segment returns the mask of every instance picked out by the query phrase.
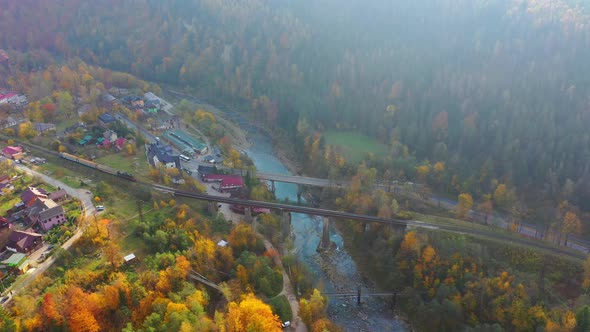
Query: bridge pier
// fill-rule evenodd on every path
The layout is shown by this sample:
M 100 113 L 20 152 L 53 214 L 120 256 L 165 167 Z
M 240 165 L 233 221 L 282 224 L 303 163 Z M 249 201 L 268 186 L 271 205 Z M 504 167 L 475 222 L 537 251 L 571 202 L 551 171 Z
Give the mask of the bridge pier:
M 368 228 L 368 224 L 370 223 L 366 222 L 363 222 L 362 225 L 362 232 L 363 234 L 366 233 L 366 232 Z
M 253 220 L 251 207 L 245 207 L 244 220 L 249 223 L 252 223 Z
M 301 200 L 302 192 L 299 190 L 298 189 L 297 196 L 297 204 L 300 205 L 301 205 Z
M 276 189 L 275 182 L 274 180 L 270 180 L 271 184 L 271 192 L 274 193 L 275 193 Z
M 283 211 L 281 222 L 281 226 L 283 238 L 287 237 L 290 233 L 291 227 L 291 213 L 287 211 Z
M 320 240 L 320 242 L 318 246 L 317 251 L 322 251 L 329 250 L 331 246 L 330 235 L 330 217 L 322 217 L 323 221 L 323 225 L 322 236 Z
M 208 201 L 208 212 L 212 215 L 216 215 L 217 211 L 218 211 L 217 202 L 213 201 Z

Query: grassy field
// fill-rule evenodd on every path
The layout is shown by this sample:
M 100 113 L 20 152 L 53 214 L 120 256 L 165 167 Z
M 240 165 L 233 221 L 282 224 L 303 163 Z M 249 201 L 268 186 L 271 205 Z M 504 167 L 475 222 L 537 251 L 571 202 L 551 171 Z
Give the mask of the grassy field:
M 47 163 L 40 166 L 34 167 L 34 169 L 61 181 L 67 185 L 74 188 L 80 188 L 81 186 L 80 179 L 85 179 L 73 171 L 62 166 L 54 163 L 51 160 Z
M 384 155 L 387 151 L 387 147 L 375 140 L 367 136 L 351 132 L 341 131 L 328 131 L 323 134 L 323 136 L 327 145 L 332 145 L 338 147 L 343 153 L 346 159 L 353 162 L 358 162 L 365 158 L 368 153 L 371 153 L 377 155 Z
M 149 171 L 148 163 L 145 157 L 145 153 L 143 148 L 140 148 L 134 156 L 128 156 L 126 152 L 122 151 L 118 153 L 111 153 L 100 157 L 93 161 L 97 163 L 109 166 L 116 169 L 128 172 L 137 176 L 146 176 Z

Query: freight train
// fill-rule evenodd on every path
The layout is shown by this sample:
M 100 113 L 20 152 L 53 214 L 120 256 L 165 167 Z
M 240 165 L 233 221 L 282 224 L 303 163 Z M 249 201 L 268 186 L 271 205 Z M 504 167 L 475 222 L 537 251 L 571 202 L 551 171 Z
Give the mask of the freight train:
M 117 170 L 104 165 L 99 164 L 67 153 L 59 153 L 59 157 L 68 160 L 82 165 L 91 168 L 96 169 L 103 172 L 131 181 L 136 182 L 137 180 L 133 175 L 126 172 Z

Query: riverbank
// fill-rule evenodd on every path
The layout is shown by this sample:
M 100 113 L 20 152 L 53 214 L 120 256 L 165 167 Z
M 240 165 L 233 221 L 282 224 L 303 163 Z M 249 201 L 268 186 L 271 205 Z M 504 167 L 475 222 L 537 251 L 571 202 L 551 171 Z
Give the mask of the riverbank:
M 292 316 L 291 325 L 295 332 L 306 332 L 308 331 L 307 327 L 299 315 L 299 303 L 294 291 L 291 281 L 282 263 L 281 257 L 275 254 L 272 258 L 275 265 L 280 267 L 283 278 L 283 287 L 279 295 L 284 295 L 287 299 L 291 308 Z M 231 221 L 234 225 L 244 221 L 244 216 L 235 212 L 230 209 L 230 205 L 225 203 L 220 203 L 218 211 L 223 215 L 225 219 Z M 214 189 L 214 184 L 206 183 L 205 185 L 207 189 L 207 194 L 218 196 L 229 197 L 230 193 L 221 193 Z M 263 237 L 266 251 L 275 250 L 269 240 Z
M 338 232 L 330 231 L 330 240 L 337 244 L 338 249 L 323 253 L 316 252 L 322 233 L 322 220 L 316 216 L 292 213 L 293 248 L 292 253 L 298 257 L 308 268 L 313 277 L 313 287 L 325 293 L 340 291 L 346 293 L 355 292 L 360 285 L 364 293 L 374 293 L 373 282 L 358 268 L 356 263 L 346 251 Z M 301 166 L 296 162 L 297 156 L 290 148 L 288 140 L 281 142 L 281 138 L 273 137 L 263 128 L 247 119 L 244 113 L 233 111 L 227 108 L 215 108 L 215 114 L 236 124 L 245 135 L 247 142 L 252 145 L 244 151 L 260 172 L 289 175 L 300 174 Z M 330 296 L 328 307 L 328 318 L 346 331 L 410 331 L 406 323 L 393 313 L 387 303 L 374 297 L 367 298 L 360 307 L 356 305 L 356 298 L 336 296 Z M 275 196 L 280 200 L 296 201 L 298 192 L 297 184 L 276 182 Z M 181 97 L 199 104 L 204 104 L 203 100 L 181 93 Z M 214 109 L 211 105 L 210 110 Z

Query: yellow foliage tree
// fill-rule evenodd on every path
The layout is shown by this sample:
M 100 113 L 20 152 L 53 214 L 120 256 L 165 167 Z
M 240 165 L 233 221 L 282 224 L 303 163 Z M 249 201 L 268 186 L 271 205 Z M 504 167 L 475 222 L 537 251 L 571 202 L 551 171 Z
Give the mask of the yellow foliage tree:
M 457 217 L 461 218 L 465 218 L 467 216 L 473 205 L 473 200 L 472 196 L 468 193 L 461 193 L 458 197 L 458 202 L 456 208 L 456 213 Z
M 435 258 L 436 256 L 436 252 L 434 248 L 432 246 L 428 245 L 423 251 L 422 255 L 422 259 L 424 263 L 428 263 L 432 262 Z
M 134 155 L 136 152 L 135 145 L 130 143 L 127 143 L 126 146 L 126 150 L 128 155 Z
M 562 319 L 562 327 L 567 331 L 573 331 L 573 330 L 577 325 L 576 316 L 574 312 L 568 310 L 563 314 Z
M 18 130 L 18 134 L 20 138 L 31 138 L 36 136 L 37 134 L 36 130 L 33 127 L 31 122 L 25 122 L 20 124 Z
M 417 175 L 421 182 L 425 182 L 430 172 L 430 165 L 431 164 L 427 163 L 426 164 L 419 166 L 416 167 Z
M 229 309 L 225 321 L 227 331 L 238 332 L 278 332 L 282 331 L 281 324 L 278 316 L 273 313 L 269 305 L 266 304 L 252 294 L 248 294 L 243 296 L 240 303 L 232 302 L 229 305 Z
M 319 290 L 315 289 L 314 290 L 309 300 L 305 299 L 301 299 L 299 303 L 300 309 L 300 315 L 303 320 L 307 326 L 313 326 L 315 322 L 316 322 L 326 317 L 326 309 L 327 303 L 326 299 L 321 294 Z
M 563 222 L 562 229 L 563 233 L 568 234 L 577 234 L 581 232 L 582 228 L 582 224 L 580 220 L 576 214 L 573 212 L 570 211 L 566 212 L 563 218 Z

